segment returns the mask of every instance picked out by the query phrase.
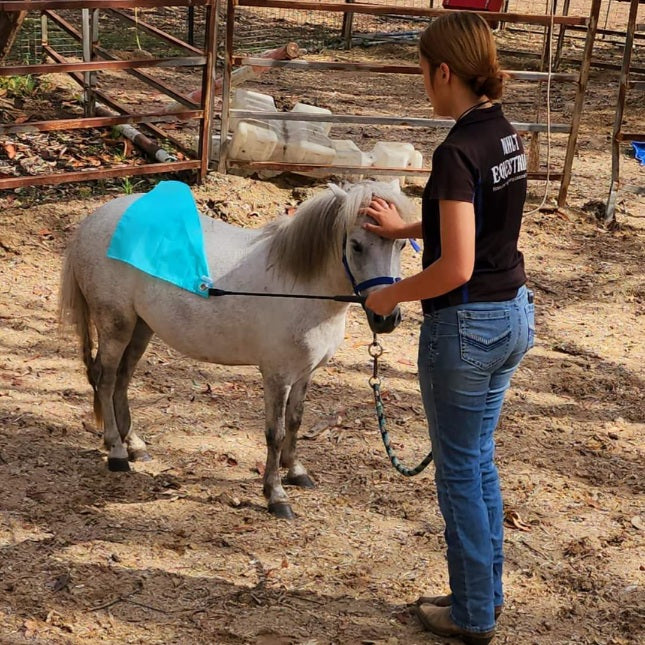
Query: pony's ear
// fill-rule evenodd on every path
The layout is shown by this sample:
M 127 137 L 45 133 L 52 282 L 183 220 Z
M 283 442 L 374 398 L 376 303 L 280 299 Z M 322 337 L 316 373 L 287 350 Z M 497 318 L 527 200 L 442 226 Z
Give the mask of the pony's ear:
M 336 197 L 342 201 L 343 201 L 347 198 L 348 194 L 347 192 L 337 185 L 333 183 L 328 183 L 327 185 L 329 189 L 333 192 Z

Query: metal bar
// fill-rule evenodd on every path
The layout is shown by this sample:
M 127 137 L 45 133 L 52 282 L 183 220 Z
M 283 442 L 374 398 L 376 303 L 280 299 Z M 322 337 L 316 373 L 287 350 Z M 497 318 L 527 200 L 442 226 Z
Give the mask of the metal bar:
M 106 117 L 102 116 L 67 119 L 27 122 L 19 124 L 0 124 L 0 134 L 9 134 L 33 132 L 42 132 L 84 129 L 129 124 L 156 122 L 173 122 L 180 119 L 184 120 L 202 118 L 203 110 L 194 110 L 170 115 L 164 114 L 129 114 L 122 116 Z
M 564 43 L 566 29 L 566 25 L 562 24 L 559 30 L 555 58 L 553 62 L 553 69 L 558 69 L 561 62 L 562 54 Z M 568 15 L 570 6 L 570 0 L 564 0 L 563 9 L 563 15 Z
M 354 14 L 351 12 L 347 12 L 343 14 L 342 30 L 341 28 L 344 44 L 344 48 L 347 50 L 351 49 L 352 38 L 353 28 L 353 20 Z M 345 0 L 346 3 L 354 3 L 354 0 Z
M 167 163 L 154 163 L 138 166 L 120 166 L 108 169 L 68 172 L 45 175 L 4 178 L 0 178 L 0 190 L 16 188 L 26 186 L 59 185 L 59 184 L 127 176 L 133 176 L 163 173 L 171 173 L 199 168 L 200 161 L 192 160 Z
M 618 30 L 606 29 L 602 29 L 597 29 L 597 34 L 604 35 L 614 36 L 619 37 L 623 42 L 625 37 L 625 32 Z M 567 26 L 567 30 L 579 32 L 586 32 L 586 28 L 579 26 Z M 634 32 L 634 40 L 645 39 L 645 33 L 639 32 Z
M 221 174 L 226 172 L 227 141 L 230 119 L 230 101 L 231 79 L 233 64 L 235 14 L 236 0 L 227 0 L 225 53 L 224 58 L 224 67 L 222 81 L 222 101 L 221 114 L 220 143 L 218 166 L 218 170 Z
M 47 17 L 45 13 L 41 14 L 41 47 L 48 44 L 48 26 Z
M 198 55 L 204 55 L 204 51 L 173 36 L 162 30 L 139 19 L 134 18 L 120 10 L 110 9 L 110 12 L 124 21 L 135 25 L 139 28 L 177 47 Z
M 617 141 L 645 141 L 645 130 L 640 132 L 620 132 L 615 135 Z
M 611 183 L 605 213 L 605 223 L 611 222 L 615 216 L 615 206 L 620 177 L 620 141 L 632 136 L 631 140 L 637 140 L 638 134 L 621 132 L 629 81 L 629 76 L 633 50 L 633 36 L 635 32 L 639 0 L 631 0 L 630 8 L 625 39 L 625 45 L 620 76 L 616 110 L 613 128 L 612 149 Z
M 45 64 L 10 66 L 0 66 L 0 76 L 6 76 L 36 74 L 61 73 L 77 71 L 86 72 L 90 71 L 121 70 L 150 67 L 194 67 L 203 66 L 207 60 L 203 57 L 144 59 L 105 61 L 96 61 L 61 64 Z
M 194 6 L 189 6 L 188 9 L 188 31 L 187 35 L 188 41 L 190 45 L 194 45 L 194 19 L 195 15 Z
M 95 49 L 99 41 L 99 9 L 92 9 L 91 14 L 90 28 L 91 34 L 91 43 L 90 60 L 95 60 L 96 58 Z M 95 116 L 95 95 L 94 91 L 97 84 L 98 72 L 95 71 L 89 72 L 90 76 L 91 98 L 92 100 L 91 111 L 88 116 Z
M 176 91 L 168 85 L 160 80 L 148 74 L 137 69 L 125 70 L 130 75 L 140 80 L 146 84 L 156 89 L 190 109 L 198 108 L 198 104 L 193 101 L 188 97 Z M 120 60 L 102 48 L 96 47 L 95 50 L 103 59 L 116 60 Z
M 206 20 L 205 43 L 207 62 L 203 69 L 202 86 L 202 108 L 203 116 L 200 123 L 199 142 L 198 152 L 200 160 L 199 181 L 203 182 L 206 178 L 210 162 L 212 118 L 214 95 L 214 88 L 217 42 L 217 27 L 218 7 L 206 7 Z
M 344 173 L 373 175 L 426 176 L 431 172 L 430 168 L 413 169 L 407 168 L 389 168 L 383 167 L 317 164 L 294 164 L 279 162 L 253 162 L 230 160 L 226 164 L 233 168 L 242 168 L 256 170 L 265 170 L 301 172 L 325 174 Z M 547 171 L 539 171 L 532 173 L 528 173 L 528 179 L 533 180 L 547 180 Z M 552 180 L 558 181 L 561 177 L 561 173 L 549 172 L 548 177 Z
M 147 84 L 164 93 L 178 102 L 191 109 L 198 107 L 198 104 L 191 100 L 186 96 L 176 91 L 161 81 L 137 69 L 126 70 L 127 73 Z M 47 16 L 61 28 L 73 37 L 81 41 L 81 35 L 77 32 L 75 28 L 66 21 L 57 13 L 48 11 L 43 14 Z M 120 60 L 109 52 L 96 45 L 93 50 L 104 59 L 113 60 Z
M 591 65 L 591 60 L 601 4 L 601 0 L 593 0 L 590 13 L 589 25 L 580 70 L 580 78 L 574 106 L 570 132 L 563 167 L 563 174 L 558 197 L 558 206 L 564 207 L 571 178 L 572 167 L 583 108 L 585 96 Z
M 331 70 L 405 74 L 420 75 L 422 70 L 417 66 L 409 65 L 402 66 L 396 65 L 383 65 L 367 63 L 331 62 L 315 62 L 295 60 L 278 60 L 255 57 L 238 57 L 233 57 L 233 65 L 238 66 L 249 65 L 259 67 L 284 67 L 307 70 Z M 549 74 L 544 72 L 517 70 L 502 70 L 515 80 L 542 81 L 548 80 Z M 555 73 L 551 75 L 552 81 L 567 82 L 577 82 L 579 75 L 571 73 Z
M 120 8 L 120 9 L 153 8 L 168 6 L 188 7 L 213 5 L 217 0 L 2 0 L 0 4 L 0 11 L 14 12 L 25 11 L 36 11 L 66 9 L 71 10 L 76 10 L 84 8 L 93 9 Z
M 280 8 L 298 10 L 336 12 L 347 13 L 347 5 L 343 3 L 309 2 L 294 0 L 237 0 L 237 6 L 244 7 Z M 351 12 L 375 15 L 414 16 L 436 17 L 453 12 L 449 10 L 437 9 L 426 9 L 415 7 L 408 7 L 354 3 Z M 520 23 L 546 25 L 550 23 L 550 17 L 543 15 L 496 12 L 485 12 L 470 12 L 477 13 L 483 18 L 490 22 L 503 21 L 513 23 Z M 554 24 L 588 25 L 588 18 L 580 16 L 555 16 Z
M 592 61 L 591 65 L 595 68 L 600 69 L 605 69 L 617 71 L 621 71 L 621 66 L 616 64 L 606 63 L 601 62 L 597 61 Z M 631 66 L 630 71 L 635 74 L 645 74 L 645 67 Z M 575 59 L 565 59 L 567 62 L 580 64 L 580 61 L 576 61 Z
M 85 8 L 81 10 L 82 28 L 82 51 L 83 61 L 87 63 L 91 62 L 92 56 L 91 54 L 92 44 L 90 14 L 90 10 Z M 92 92 L 92 71 L 85 71 L 83 74 L 83 103 L 84 113 L 86 117 L 94 116 L 94 100 Z
M 451 119 L 410 118 L 393 116 L 340 115 L 336 114 L 327 115 L 287 112 L 258 112 L 234 109 L 228 112 L 237 119 L 252 119 L 290 121 L 299 121 L 333 123 L 397 125 L 396 126 L 426 127 L 449 128 L 453 127 L 455 122 Z M 513 122 L 515 129 L 522 132 L 542 132 L 547 130 L 547 124 L 535 123 Z M 551 124 L 551 131 L 558 133 L 567 133 L 571 130 L 569 124 Z
M 159 128 L 151 123 L 144 123 L 143 126 L 155 135 L 161 138 L 169 141 L 179 150 L 189 157 L 194 157 L 194 151 L 186 147 L 184 143 Z M 104 104 L 116 111 L 124 115 L 129 114 L 129 110 L 124 106 L 108 95 L 100 90 L 96 89 L 95 94 Z M 43 51 L 54 60 L 61 62 L 66 62 L 66 59 L 49 46 L 44 46 Z M 83 82 L 81 74 L 75 73 L 70 73 L 69 76 L 78 84 L 82 87 Z

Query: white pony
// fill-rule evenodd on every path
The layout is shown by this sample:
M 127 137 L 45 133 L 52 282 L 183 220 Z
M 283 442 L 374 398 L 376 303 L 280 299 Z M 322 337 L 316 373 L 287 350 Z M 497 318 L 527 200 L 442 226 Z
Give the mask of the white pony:
M 112 471 L 129 470 L 128 459 L 149 459 L 145 444 L 132 429 L 126 389 L 153 333 L 180 352 L 197 360 L 230 365 L 257 365 L 263 375 L 266 424 L 267 458 L 263 486 L 270 513 L 282 518 L 294 517 L 280 479 L 280 466 L 287 468 L 286 483 L 303 487 L 315 485 L 296 456 L 296 440 L 303 413 L 303 402 L 313 371 L 328 361 L 344 338 L 347 302 L 228 295 L 203 298 L 105 256 L 111 237 L 124 211 L 142 195 L 131 195 L 110 201 L 82 222 L 68 250 L 62 274 L 60 308 L 60 320 L 74 325 L 79 336 L 88 379 L 94 390 L 94 410 L 98 425 L 104 427 L 104 444 L 109 451 L 108 466 Z M 356 184 L 332 185 L 301 205 L 293 217 L 280 219 L 258 230 L 241 229 L 201 215 L 205 250 L 215 288 L 253 292 L 328 295 L 364 294 L 399 277 L 402 242 L 382 239 L 361 227 L 366 217 L 360 212 L 375 196 L 394 203 L 405 218 L 412 217 L 412 204 L 389 184 L 367 181 Z M 377 333 L 391 332 L 401 320 L 398 309 L 386 318 L 366 311 L 370 327 Z M 91 326 L 95 326 L 98 346 L 94 354 Z

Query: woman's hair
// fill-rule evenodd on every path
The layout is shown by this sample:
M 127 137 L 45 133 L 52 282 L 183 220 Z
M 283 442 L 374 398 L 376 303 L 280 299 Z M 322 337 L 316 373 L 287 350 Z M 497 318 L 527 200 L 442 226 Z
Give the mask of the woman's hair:
M 466 12 L 452 12 L 442 16 L 431 22 L 421 35 L 419 46 L 421 56 L 429 63 L 432 73 L 443 63 L 456 75 L 470 87 L 477 96 L 485 95 L 492 100 L 501 97 L 505 75 L 500 69 L 494 37 L 486 21 L 477 14 Z

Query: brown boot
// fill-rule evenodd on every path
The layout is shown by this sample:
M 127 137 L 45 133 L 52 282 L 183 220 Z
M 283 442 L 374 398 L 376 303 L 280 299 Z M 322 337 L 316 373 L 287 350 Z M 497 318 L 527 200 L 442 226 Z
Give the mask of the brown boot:
M 451 612 L 450 607 L 440 607 L 430 604 L 420 605 L 417 609 L 417 614 L 425 629 L 437 635 L 444 637 L 453 637 L 458 638 L 467 645 L 487 645 L 492 641 L 495 631 L 494 629 L 484 632 L 475 632 L 463 629 L 454 623 L 451 617 Z
M 452 595 L 450 594 L 440 596 L 421 596 L 416 600 L 416 605 L 430 604 L 439 607 L 450 607 L 452 604 Z M 503 610 L 503 605 L 499 605 L 494 607 L 494 617 L 497 622 Z

